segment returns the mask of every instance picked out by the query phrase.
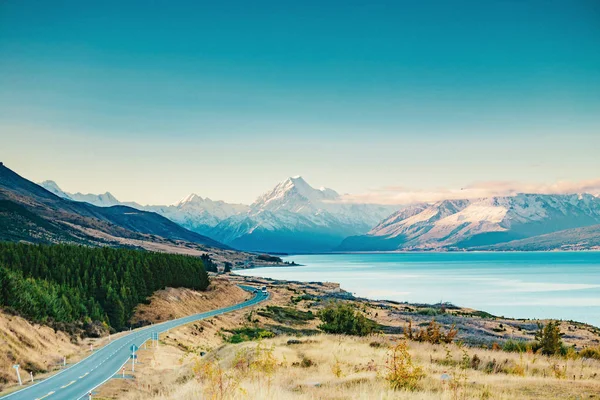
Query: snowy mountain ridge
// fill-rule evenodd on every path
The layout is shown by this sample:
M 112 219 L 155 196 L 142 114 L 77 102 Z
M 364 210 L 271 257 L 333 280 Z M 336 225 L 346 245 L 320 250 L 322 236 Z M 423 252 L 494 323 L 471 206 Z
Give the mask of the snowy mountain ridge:
M 464 200 L 446 200 L 430 204 L 418 204 L 399 211 L 382 221 L 362 237 L 352 237 L 344 241 L 340 248 L 346 250 L 358 249 L 387 250 L 426 250 L 448 248 L 467 248 L 479 245 L 490 245 L 512 240 L 516 240 L 566 229 L 578 228 L 600 223 L 600 198 L 587 194 L 548 195 L 538 194 L 518 194 L 514 196 L 503 196 Z

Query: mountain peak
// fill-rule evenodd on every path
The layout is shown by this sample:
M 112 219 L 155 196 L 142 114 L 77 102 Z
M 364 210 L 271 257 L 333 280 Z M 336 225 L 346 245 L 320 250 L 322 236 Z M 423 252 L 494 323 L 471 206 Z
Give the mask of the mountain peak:
M 65 192 L 61 189 L 55 181 L 51 180 L 46 180 L 38 184 L 41 186 L 45 189 L 58 196 L 63 198 L 70 199 L 72 198 Z
M 194 193 L 192 193 L 187 196 L 181 199 L 177 202 L 172 205 L 177 206 L 179 206 L 190 203 L 204 202 L 205 199 L 204 199 L 200 196 Z

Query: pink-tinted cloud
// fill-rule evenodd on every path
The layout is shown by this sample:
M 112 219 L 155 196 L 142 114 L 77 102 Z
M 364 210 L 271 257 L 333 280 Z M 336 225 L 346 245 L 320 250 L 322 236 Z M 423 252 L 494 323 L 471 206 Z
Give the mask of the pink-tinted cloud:
M 462 188 L 454 189 L 411 190 L 405 187 L 396 187 L 392 186 L 377 188 L 365 193 L 349 195 L 344 195 L 342 201 L 350 203 L 395 204 L 408 204 L 420 202 L 432 202 L 449 199 L 469 199 L 496 196 L 511 196 L 520 193 L 555 194 L 588 193 L 598 196 L 600 195 L 600 179 L 573 182 L 561 181 L 551 184 L 536 184 L 506 181 L 496 181 L 480 182 L 468 185 Z

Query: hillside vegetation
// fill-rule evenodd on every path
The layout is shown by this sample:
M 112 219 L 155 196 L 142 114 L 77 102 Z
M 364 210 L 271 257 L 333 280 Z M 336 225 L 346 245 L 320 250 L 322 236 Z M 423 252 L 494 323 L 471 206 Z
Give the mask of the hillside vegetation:
M 210 282 L 201 259 L 187 256 L 157 253 L 128 249 L 92 248 L 70 245 L 34 245 L 7 243 L 0 243 L 0 306 L 7 308 L 33 321 L 45 323 L 66 323 L 99 321 L 107 323 L 115 330 L 122 329 L 131 316 L 135 306 L 142 302 L 155 291 L 167 287 L 184 287 L 197 290 L 205 290 Z

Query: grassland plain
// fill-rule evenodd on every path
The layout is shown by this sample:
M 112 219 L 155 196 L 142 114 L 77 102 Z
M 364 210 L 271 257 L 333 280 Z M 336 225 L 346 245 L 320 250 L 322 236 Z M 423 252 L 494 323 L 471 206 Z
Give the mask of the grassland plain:
M 565 321 L 559 323 L 565 345 L 573 348 L 568 357 L 546 356 L 525 351 L 521 353 L 502 351 L 516 341 L 532 341 L 539 321 L 498 318 L 484 312 L 443 305 L 421 305 L 378 302 L 354 298 L 332 283 L 299 283 L 240 277 L 233 275 L 219 284 L 228 285 L 226 291 L 235 290 L 234 282 L 269 286 L 272 297 L 266 305 L 178 328 L 165 335 L 158 349 L 140 350 L 140 363 L 132 380 L 113 380 L 99 390 L 99 398 L 124 399 L 348 399 L 567 399 L 600 398 L 600 360 L 577 357 L 576 351 L 585 348 L 596 348 L 600 342 L 599 329 L 588 325 Z M 317 312 L 331 302 L 345 302 L 378 323 L 379 333 L 366 337 L 319 334 Z M 392 390 L 389 377 L 391 356 L 397 343 L 406 343 L 412 364 L 422 372 L 413 390 Z M 410 319 L 415 330 L 424 327 L 435 319 L 445 331 L 454 325 L 459 329 L 456 341 L 451 344 L 435 344 L 406 341 L 403 332 Z M 170 290 L 156 294 L 148 308 L 153 310 L 153 304 L 162 304 L 160 309 L 168 311 L 173 300 L 174 317 L 193 309 L 179 304 L 189 296 Z

